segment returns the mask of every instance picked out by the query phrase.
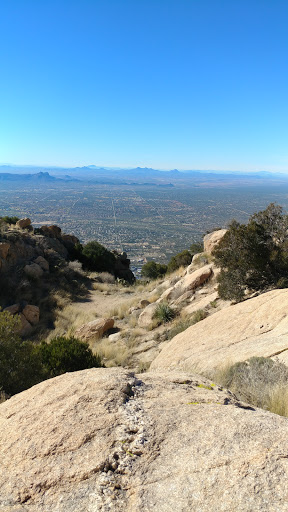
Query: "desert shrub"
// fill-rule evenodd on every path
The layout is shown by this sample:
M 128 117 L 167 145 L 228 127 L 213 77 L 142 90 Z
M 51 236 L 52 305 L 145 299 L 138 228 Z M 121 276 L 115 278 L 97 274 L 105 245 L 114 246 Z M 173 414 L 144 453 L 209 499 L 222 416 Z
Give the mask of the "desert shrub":
M 160 323 L 167 323 L 171 321 L 175 316 L 175 312 L 173 308 L 171 308 L 167 302 L 163 302 L 158 305 L 156 309 L 154 314 L 154 318 Z
M 83 248 L 80 256 L 78 259 L 83 262 L 84 267 L 92 271 L 103 272 L 107 272 L 114 273 L 115 265 L 115 258 L 114 254 L 107 249 L 96 241 L 91 241 L 86 244 Z
M 66 372 L 71 372 L 94 367 L 102 367 L 101 357 L 93 354 L 87 343 L 85 343 L 76 338 L 72 337 L 68 338 L 64 337 L 59 337 L 51 340 L 51 343 L 43 342 L 38 348 L 38 352 L 43 365 L 52 377 L 62 374 Z
M 213 377 L 217 382 L 234 392 L 239 398 L 251 404 L 271 411 L 283 415 L 288 415 L 288 368 L 282 363 L 269 358 L 259 357 L 252 357 L 247 361 L 239 362 L 219 369 Z
M 200 310 L 195 311 L 191 316 L 187 316 L 182 318 L 175 323 L 171 329 L 168 334 L 168 339 L 172 339 L 174 337 L 178 334 L 184 331 L 191 326 L 197 323 L 207 317 L 207 312 L 204 310 L 198 309 Z
M 14 216 L 10 217 L 12 216 L 3 216 L 5 217 L 1 217 L 1 220 L 8 224 L 13 224 L 15 225 L 19 219 L 18 217 Z
M 251 216 L 247 225 L 242 225 L 235 221 L 231 222 L 228 230 L 213 252 L 216 263 L 221 269 L 218 279 L 219 285 L 218 290 L 220 298 L 239 301 L 243 299 L 246 289 L 253 291 L 263 290 L 280 285 L 281 287 L 286 286 L 288 275 L 288 215 L 283 215 L 281 206 L 271 203 L 266 209 Z
M 191 263 L 192 259 L 192 255 L 188 250 L 184 250 L 171 258 L 168 264 L 167 271 L 169 273 L 173 272 L 182 266 L 185 267 L 189 265 Z
M 98 274 L 98 277 L 101 283 L 114 284 L 115 282 L 115 276 L 112 274 L 108 272 L 102 272 Z
M 20 321 L 19 316 L 12 316 L 9 312 L 0 312 L 0 388 L 9 395 L 12 395 L 20 392 L 39 382 L 45 378 L 45 372 L 42 367 L 41 361 L 35 349 L 35 345 L 31 342 L 27 341 L 22 341 L 19 335 Z
M 156 279 L 166 274 L 167 270 L 167 265 L 163 264 L 160 264 L 153 261 L 150 261 L 143 265 L 141 272 L 141 275 L 150 279 Z
M 192 257 L 196 254 L 200 253 L 204 251 L 204 246 L 203 241 L 201 242 L 192 243 L 190 247 L 189 252 L 190 252 Z

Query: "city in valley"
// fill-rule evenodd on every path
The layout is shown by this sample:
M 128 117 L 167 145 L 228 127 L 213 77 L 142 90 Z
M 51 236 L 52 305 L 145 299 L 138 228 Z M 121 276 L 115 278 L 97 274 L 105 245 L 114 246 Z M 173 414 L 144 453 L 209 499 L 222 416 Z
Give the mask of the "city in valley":
M 34 227 L 53 224 L 60 226 L 63 232 L 76 235 L 83 244 L 91 240 L 96 240 L 108 248 L 127 253 L 136 272 L 145 261 L 153 260 L 166 263 L 171 257 L 184 249 L 188 249 L 193 242 L 198 242 L 207 231 L 226 226 L 232 218 L 245 223 L 251 214 L 265 208 L 271 201 L 280 204 L 285 210 L 288 206 L 288 180 L 280 177 L 257 179 L 226 176 L 213 175 L 208 178 L 199 173 L 199 179 L 185 176 L 173 178 L 162 173 L 161 177 L 135 180 L 119 179 L 108 182 L 98 177 L 98 183 L 84 179 L 49 179 L 46 175 L 39 180 L 28 179 L 23 175 L 10 181 L 5 178 L 0 180 L 0 216 L 13 215 L 20 217 L 30 217 Z

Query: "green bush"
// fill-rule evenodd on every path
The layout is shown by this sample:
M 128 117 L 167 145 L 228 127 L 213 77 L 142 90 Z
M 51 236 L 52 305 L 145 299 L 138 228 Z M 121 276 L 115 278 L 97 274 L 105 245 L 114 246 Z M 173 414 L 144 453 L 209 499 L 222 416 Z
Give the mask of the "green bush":
M 38 349 L 38 350 L 43 366 L 52 377 L 68 372 L 72 372 L 94 367 L 102 367 L 103 365 L 99 356 L 93 354 L 87 343 L 82 342 L 78 339 L 73 337 L 68 338 L 64 337 L 59 337 L 51 340 L 51 343 L 42 342 Z
M 271 203 L 265 210 L 255 214 L 250 218 L 247 225 L 242 225 L 235 221 L 231 223 L 227 232 L 212 253 L 216 263 L 221 269 L 218 279 L 219 284 L 218 291 L 220 298 L 239 301 L 243 299 L 246 289 L 253 291 L 262 290 L 279 286 L 286 286 L 288 277 L 288 216 L 283 214 L 280 206 Z
M 173 272 L 182 266 L 187 266 L 191 263 L 192 259 L 192 254 L 187 250 L 183 250 L 183 251 L 179 253 L 171 258 L 168 264 L 167 271 L 169 273 Z
M 196 254 L 200 253 L 204 251 L 204 246 L 203 242 L 198 242 L 191 244 L 189 252 L 190 252 L 192 257 Z
M 0 312 L 0 389 L 9 395 L 13 395 L 22 391 L 48 378 L 70 371 L 75 371 L 93 367 L 103 367 L 100 357 L 93 354 L 88 345 L 74 338 L 57 338 L 52 340 L 50 344 L 43 342 L 39 345 L 36 345 L 30 341 L 24 341 L 19 337 L 20 320 L 18 316 L 13 316 L 8 312 Z
M 163 303 L 158 304 L 154 314 L 154 318 L 160 323 L 167 323 L 171 321 L 175 316 L 175 312 L 174 309 L 169 306 L 167 302 L 163 302 Z
M 28 341 L 23 342 L 19 335 L 20 321 L 19 317 L 12 316 L 9 312 L 0 312 L 0 386 L 9 396 L 20 392 L 39 382 L 45 378 L 45 374 L 34 344 Z
M 103 272 L 108 271 L 106 272 L 114 273 L 115 265 L 115 258 L 114 254 L 107 249 L 96 241 L 92 241 L 84 245 L 81 254 L 78 254 L 78 259 L 83 262 L 84 266 L 91 271 Z
M 167 265 L 163 264 L 160 264 L 153 261 L 150 261 L 143 265 L 141 272 L 142 276 L 151 279 L 156 279 L 159 277 L 161 277 L 166 274 L 167 270 Z
M 5 216 L 1 218 L 1 220 L 8 224 L 16 224 L 16 223 L 19 219 L 19 218 L 15 216 L 9 217 L 11 216 Z

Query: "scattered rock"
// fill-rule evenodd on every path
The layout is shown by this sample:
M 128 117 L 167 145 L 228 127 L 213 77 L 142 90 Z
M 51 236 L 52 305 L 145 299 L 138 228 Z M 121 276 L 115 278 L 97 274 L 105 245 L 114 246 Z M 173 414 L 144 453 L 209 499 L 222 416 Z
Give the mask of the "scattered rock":
M 141 301 L 140 299 L 139 306 L 140 308 L 144 308 L 150 304 L 149 300 L 143 299 Z
M 157 303 L 153 303 L 151 304 L 150 304 L 143 310 L 138 319 L 138 323 L 139 327 L 149 327 L 153 320 L 154 315 L 157 307 L 158 307 L 158 304 Z
M 30 218 L 23 218 L 25 219 L 21 219 L 16 222 L 16 226 L 22 229 L 24 229 L 30 226 L 31 224 L 31 222 Z
M 23 314 L 28 322 L 34 326 L 35 325 L 39 322 L 39 318 L 40 312 L 39 307 L 38 307 L 34 305 L 26 305 L 22 311 Z
M 36 263 L 32 263 L 30 264 L 25 266 L 24 269 L 24 273 L 30 278 L 35 279 L 39 279 L 43 274 L 43 269 Z
M 20 313 L 19 316 L 21 324 L 20 325 L 20 335 L 24 335 L 23 336 L 27 335 L 31 332 L 32 328 L 32 326 L 26 318 L 23 313 Z
M 108 336 L 108 339 L 113 342 L 119 341 L 121 338 L 121 332 L 116 332 L 118 333 L 114 333 Z
M 93 369 L 66 374 L 43 382 L 26 391 L 15 396 L 0 405 L 1 470 L 0 475 L 0 509 L 6 512 L 46 512 L 105 511 L 126 512 L 181 512 L 185 511 L 218 512 L 240 511 L 287 512 L 287 450 L 288 420 L 268 412 L 252 408 L 238 401 L 235 396 L 196 375 L 184 373 L 141 374 L 138 378 L 123 369 L 108 369 Z
M 10 243 L 3 242 L 1 243 L 0 244 L 0 258 L 4 260 L 6 260 L 9 252 L 9 249 L 11 245 Z
M 211 254 L 213 250 L 217 245 L 223 237 L 227 231 L 227 229 L 223 229 L 215 231 L 204 236 L 203 240 L 204 246 L 204 252 Z
M 35 263 L 39 265 L 44 271 L 49 271 L 49 264 L 47 260 L 43 257 L 42 256 L 38 256 L 35 260 Z
M 77 337 L 84 341 L 88 342 L 97 339 L 101 338 L 106 331 L 110 329 L 114 326 L 114 319 L 110 318 L 109 319 L 103 318 L 99 318 L 79 327 L 75 332 L 75 337 Z

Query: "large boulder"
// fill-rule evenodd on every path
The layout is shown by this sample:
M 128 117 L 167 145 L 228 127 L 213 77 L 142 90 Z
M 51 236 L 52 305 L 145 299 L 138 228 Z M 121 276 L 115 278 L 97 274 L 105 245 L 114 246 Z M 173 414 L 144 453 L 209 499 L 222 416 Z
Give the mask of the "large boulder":
M 8 242 L 1 242 L 0 245 L 0 258 L 4 260 L 6 260 L 8 255 L 11 244 Z
M 288 366 L 288 345 L 287 341 L 288 323 L 288 289 L 280 289 L 271 291 L 241 303 L 227 307 L 187 329 L 173 338 L 163 349 L 151 365 L 151 369 L 177 368 L 187 369 L 196 367 L 200 370 L 211 370 L 226 362 L 231 363 L 245 360 L 254 356 L 272 357 L 276 356 Z
M 31 222 L 30 218 L 25 218 L 21 219 L 16 222 L 16 226 L 22 229 L 24 229 L 30 226 L 31 226 Z
M 43 269 L 36 263 L 32 263 L 28 265 L 25 265 L 24 269 L 24 273 L 30 278 L 35 279 L 39 279 L 43 274 Z
M 185 275 L 175 286 L 175 290 L 181 289 L 181 294 L 182 294 L 188 291 L 195 290 L 201 286 L 211 278 L 213 274 L 213 270 L 212 265 L 206 265 L 198 269 L 191 273 Z
M 26 305 L 22 311 L 22 312 L 26 319 L 31 325 L 35 325 L 39 322 L 39 318 L 40 312 L 39 307 L 38 307 L 34 305 Z
M 260 410 L 255 410 L 239 401 L 230 393 L 195 375 L 182 373 L 142 374 L 138 378 L 128 371 L 114 368 L 110 369 L 93 369 L 66 374 L 43 382 L 1 404 L 0 409 L 0 455 L 1 461 L 0 484 L 0 510 L 4 512 L 74 512 L 79 511 L 156 512 L 227 512 L 236 511 L 287 512 L 287 482 L 288 476 L 287 453 L 288 419 Z
M 39 230 L 43 235 L 48 237 L 57 238 L 61 237 L 61 228 L 56 225 L 43 225 Z
M 96 340 L 102 337 L 105 332 L 110 329 L 114 327 L 114 319 L 110 318 L 97 318 L 97 319 L 89 322 L 80 326 L 75 332 L 75 336 L 83 341 L 87 342 L 91 341 Z
M 204 236 L 203 240 L 204 246 L 204 251 L 209 254 L 211 254 L 214 248 L 216 247 L 227 231 L 227 229 L 219 229 L 221 230 L 214 231 Z
M 47 260 L 43 257 L 42 256 L 38 256 L 35 260 L 35 263 L 39 265 L 44 271 L 49 271 L 49 264 Z

